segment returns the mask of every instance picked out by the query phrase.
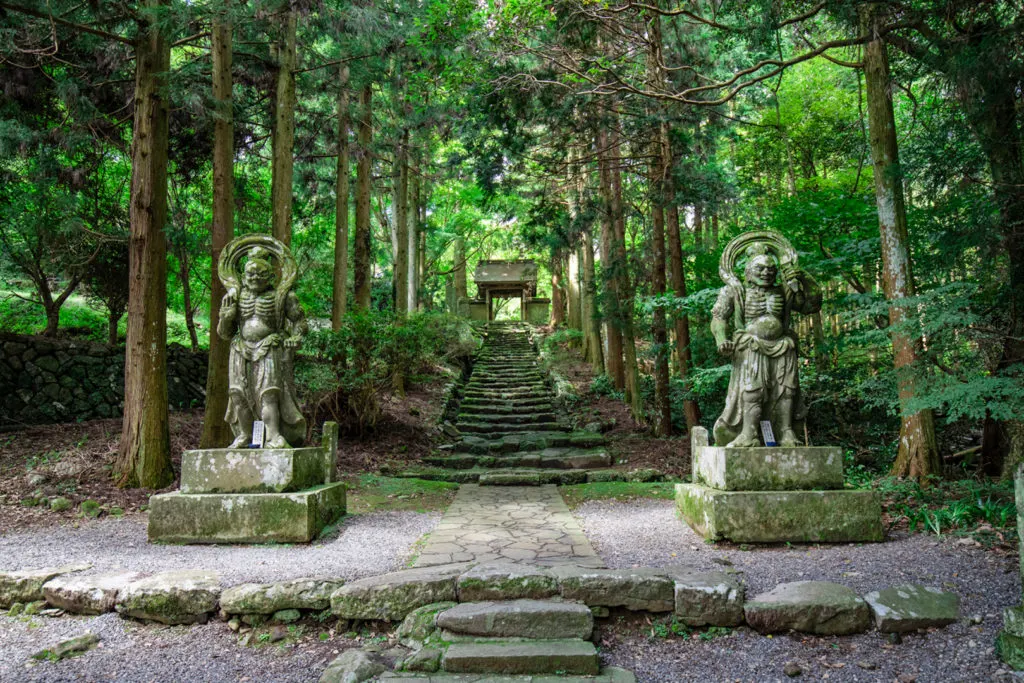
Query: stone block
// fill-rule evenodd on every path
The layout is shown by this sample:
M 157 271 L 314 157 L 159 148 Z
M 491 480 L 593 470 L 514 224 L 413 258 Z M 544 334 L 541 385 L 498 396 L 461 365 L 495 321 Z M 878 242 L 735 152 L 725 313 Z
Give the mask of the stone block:
M 367 681 L 384 672 L 387 668 L 382 664 L 373 660 L 368 653 L 357 649 L 351 649 L 344 652 L 332 661 L 321 675 L 318 683 L 360 683 Z
M 675 613 L 679 619 L 689 626 L 737 626 L 743 622 L 744 589 L 735 576 L 725 572 L 694 572 L 675 575 Z
M 442 660 L 442 667 L 446 672 L 457 673 L 509 674 L 557 674 L 597 675 L 599 671 L 599 662 L 596 650 L 592 643 L 574 640 L 555 640 L 551 641 L 496 643 L 455 643 L 448 648 Z
M 576 566 L 554 566 L 551 570 L 558 580 L 560 594 L 565 599 L 579 601 L 589 606 L 622 607 L 635 611 L 668 612 L 675 609 L 675 581 L 667 576 L 653 574 L 643 570 L 636 571 L 627 569 L 589 569 Z
M 334 522 L 346 512 L 346 484 L 332 483 L 293 493 L 211 494 L 186 494 L 178 492 L 151 496 L 147 536 L 151 542 L 186 543 L 303 543 L 315 539 L 326 526 Z
M 841 448 L 833 447 L 776 447 L 732 448 L 705 446 L 696 450 L 693 455 L 694 481 L 719 490 L 736 491 L 770 491 L 832 489 L 843 489 L 843 461 Z
M 458 599 L 463 602 L 469 602 L 493 600 L 540 599 L 558 595 L 558 585 L 554 576 L 548 570 L 538 567 L 508 562 L 480 564 L 459 577 L 457 585 Z
M 512 600 L 497 602 L 477 602 L 463 603 L 438 614 L 436 620 L 437 626 L 453 633 L 481 637 L 504 638 L 559 639 L 572 638 L 589 639 L 593 628 L 593 615 L 587 606 L 579 603 L 532 600 Z
M 464 563 L 400 571 L 350 582 L 333 593 L 331 599 L 331 612 L 344 619 L 390 620 L 395 621 L 402 620 L 415 609 L 432 603 L 453 602 L 457 600 L 456 583 L 458 577 L 474 565 Z
M 456 606 L 457 602 L 443 602 L 426 605 L 415 609 L 406 616 L 397 630 L 397 634 L 399 641 L 403 646 L 416 649 L 424 646 L 437 630 L 436 618 L 439 613 Z
M 875 492 L 847 490 L 823 491 L 723 491 L 696 484 L 676 484 L 676 498 L 677 512 L 697 533 L 710 540 L 763 543 L 784 542 L 855 542 L 883 540 L 880 499 Z
M 100 614 L 114 611 L 119 592 L 129 584 L 140 578 L 140 574 L 128 570 L 108 573 L 82 576 L 73 574 L 59 576 L 47 582 L 43 587 L 43 592 L 46 602 L 50 605 L 75 614 Z
M 944 626 L 955 622 L 959 617 L 959 595 L 916 584 L 906 584 L 868 593 L 864 598 L 873 612 L 876 626 L 879 631 L 888 633 L 912 631 L 927 628 Z
M 170 624 L 184 624 L 205 623 L 209 614 L 215 610 L 221 590 L 219 579 L 216 574 L 199 571 L 172 571 L 158 574 L 135 581 L 124 587 L 119 593 L 116 610 L 124 616 Z
M 268 584 L 245 584 L 234 586 L 223 591 L 220 598 L 221 611 L 228 614 L 271 614 L 277 611 L 291 609 L 324 610 L 330 606 L 330 595 L 344 584 L 344 580 L 323 580 L 306 578 Z
M 818 581 L 802 581 L 782 584 L 770 591 L 756 596 L 744 605 L 745 618 L 749 626 L 762 633 L 771 633 L 790 630 L 821 635 L 845 635 L 866 631 L 870 626 L 870 611 L 866 602 L 849 588 L 840 584 Z
M 293 492 L 323 484 L 325 480 L 325 454 L 321 448 L 308 447 L 291 449 L 209 449 L 185 451 L 182 457 L 180 492 L 186 494 L 211 493 L 270 493 Z
M 49 581 L 59 576 L 70 573 L 88 569 L 92 566 L 88 564 L 67 565 L 69 566 L 11 571 L 0 571 L 0 608 L 7 608 L 16 603 L 27 603 L 40 601 L 45 599 L 43 587 Z

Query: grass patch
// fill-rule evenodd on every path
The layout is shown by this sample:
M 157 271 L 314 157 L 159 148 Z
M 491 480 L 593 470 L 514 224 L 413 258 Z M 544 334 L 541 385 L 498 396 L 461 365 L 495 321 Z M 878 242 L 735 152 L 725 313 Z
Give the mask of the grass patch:
M 453 498 L 458 487 L 456 483 L 415 479 L 387 477 L 371 474 L 364 474 L 347 481 L 349 485 L 347 504 L 348 514 L 362 514 L 379 510 L 410 510 L 420 512 L 442 510 L 446 508 Z
M 670 499 L 674 498 L 675 484 L 671 482 L 656 482 L 650 483 L 628 482 L 595 482 L 583 484 L 561 486 L 560 490 L 568 506 L 572 509 L 589 500 L 605 500 L 609 499 L 626 500 L 637 498 Z

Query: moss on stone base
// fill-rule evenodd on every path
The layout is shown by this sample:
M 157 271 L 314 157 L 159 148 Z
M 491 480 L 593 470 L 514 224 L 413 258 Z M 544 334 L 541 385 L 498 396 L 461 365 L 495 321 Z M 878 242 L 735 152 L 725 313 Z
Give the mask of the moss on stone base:
M 676 489 L 676 506 L 681 517 L 696 531 L 707 539 L 760 543 L 783 542 L 842 542 L 883 540 L 880 502 L 876 493 L 869 491 L 723 491 L 696 484 L 677 484 Z
M 308 542 L 317 537 L 324 528 L 342 516 L 346 508 L 346 487 L 344 483 L 331 483 L 294 493 L 234 494 L 191 494 L 173 493 L 153 496 L 150 501 L 148 535 L 150 542 L 191 543 L 285 543 Z

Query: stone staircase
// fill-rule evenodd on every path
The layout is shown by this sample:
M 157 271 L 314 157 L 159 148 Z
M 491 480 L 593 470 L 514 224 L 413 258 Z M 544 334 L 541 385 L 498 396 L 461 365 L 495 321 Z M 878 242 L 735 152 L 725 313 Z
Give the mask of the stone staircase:
M 609 467 L 612 462 L 601 435 L 591 432 L 574 432 L 559 414 L 552 391 L 540 366 L 528 323 L 492 323 L 488 325 L 484 344 L 462 396 L 456 426 L 461 435 L 456 443 L 444 449 L 442 455 L 424 458 L 425 467 L 402 472 L 398 476 L 462 482 L 478 482 L 482 485 L 527 485 L 584 483 L 587 479 L 587 471 Z

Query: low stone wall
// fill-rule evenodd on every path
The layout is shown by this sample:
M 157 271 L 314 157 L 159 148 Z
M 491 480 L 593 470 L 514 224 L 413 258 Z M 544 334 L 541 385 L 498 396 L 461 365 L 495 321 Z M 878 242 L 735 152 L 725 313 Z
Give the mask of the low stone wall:
M 122 414 L 124 386 L 124 349 L 86 341 L 56 339 L 0 333 L 0 429 L 10 429 L 32 424 L 44 424 L 116 417 Z M 195 353 L 175 343 L 168 348 L 168 383 L 169 401 L 172 408 L 186 408 L 204 405 L 207 359 L 205 352 Z

